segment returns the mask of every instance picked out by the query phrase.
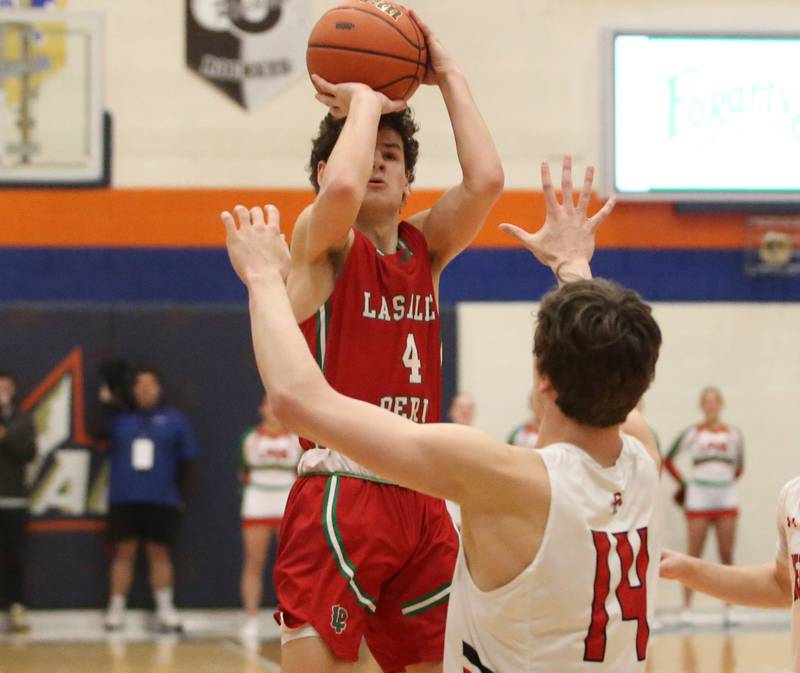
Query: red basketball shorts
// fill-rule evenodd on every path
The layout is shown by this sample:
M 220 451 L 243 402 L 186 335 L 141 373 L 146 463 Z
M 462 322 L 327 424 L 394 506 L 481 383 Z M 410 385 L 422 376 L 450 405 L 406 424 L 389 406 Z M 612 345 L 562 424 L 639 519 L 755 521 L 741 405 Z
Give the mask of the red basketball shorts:
M 309 623 L 330 647 L 337 659 L 357 661 L 362 635 L 384 672 L 400 671 L 410 664 L 442 660 L 449 589 L 458 550 L 457 533 L 443 501 L 404 488 L 341 475 L 301 476 L 293 486 L 282 521 L 278 554 L 273 577 L 279 601 L 277 618 L 292 629 Z

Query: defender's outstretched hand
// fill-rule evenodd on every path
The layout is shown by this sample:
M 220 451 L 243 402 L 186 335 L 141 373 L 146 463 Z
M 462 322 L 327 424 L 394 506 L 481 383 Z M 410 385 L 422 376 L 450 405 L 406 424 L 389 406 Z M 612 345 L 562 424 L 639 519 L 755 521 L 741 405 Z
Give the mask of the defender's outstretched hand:
M 358 96 L 373 96 L 380 102 L 382 115 L 404 110 L 407 106 L 406 100 L 392 100 L 382 93 L 371 89 L 368 85 L 361 83 L 349 83 L 333 84 L 318 75 L 312 74 L 312 80 L 317 91 L 315 98 L 328 107 L 333 117 L 338 119 L 347 117 L 352 101 Z
M 563 204 L 558 204 L 548 162 L 543 162 L 541 168 L 542 182 L 547 214 L 543 227 L 533 234 L 507 222 L 499 226 L 502 231 L 517 238 L 539 261 L 553 270 L 560 282 L 568 280 L 567 275 L 573 274 L 579 277 L 590 277 L 589 264 L 595 249 L 595 234 L 598 227 L 610 214 L 616 202 L 612 196 L 594 216 L 588 218 L 587 211 L 592 190 L 594 167 L 587 168 L 577 207 L 574 204 L 571 157 L 565 156 L 562 169 L 562 182 Z
M 274 205 L 270 204 L 262 208 L 253 208 L 249 210 L 245 206 L 237 205 L 234 209 L 238 222 L 238 226 L 232 215 L 227 210 L 220 215 L 227 230 L 226 245 L 231 263 L 239 278 L 248 288 L 254 280 L 277 271 L 284 282 L 288 274 L 290 259 L 290 253 L 284 237 L 280 231 L 280 213 Z

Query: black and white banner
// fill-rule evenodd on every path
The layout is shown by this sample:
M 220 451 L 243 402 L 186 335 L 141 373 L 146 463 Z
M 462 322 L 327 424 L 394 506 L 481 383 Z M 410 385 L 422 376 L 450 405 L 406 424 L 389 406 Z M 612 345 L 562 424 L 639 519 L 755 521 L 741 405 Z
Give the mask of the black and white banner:
M 298 77 L 305 74 L 305 56 L 307 41 L 311 26 L 312 0 L 186 0 L 186 57 L 188 67 L 247 109 L 251 109 L 268 99 L 277 91 Z

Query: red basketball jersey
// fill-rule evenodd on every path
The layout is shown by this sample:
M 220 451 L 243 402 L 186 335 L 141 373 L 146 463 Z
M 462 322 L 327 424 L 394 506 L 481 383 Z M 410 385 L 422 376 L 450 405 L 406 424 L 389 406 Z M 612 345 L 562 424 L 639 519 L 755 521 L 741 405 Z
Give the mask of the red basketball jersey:
M 439 314 L 436 304 L 428 249 L 423 234 L 407 222 L 400 222 L 398 251 L 392 254 L 382 254 L 368 238 L 355 229 L 354 243 L 330 297 L 317 313 L 302 324 L 301 329 L 327 380 L 334 389 L 345 395 L 374 404 L 420 423 L 438 422 L 440 417 L 441 375 L 441 351 Z M 315 445 L 304 441 L 303 445 L 307 450 Z

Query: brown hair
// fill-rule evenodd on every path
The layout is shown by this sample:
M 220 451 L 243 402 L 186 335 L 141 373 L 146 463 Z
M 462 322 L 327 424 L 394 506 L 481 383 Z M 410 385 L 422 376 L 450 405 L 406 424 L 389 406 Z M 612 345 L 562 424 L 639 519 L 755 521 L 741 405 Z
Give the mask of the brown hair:
M 722 394 L 720 388 L 714 385 L 708 385 L 703 388 L 700 393 L 699 400 L 700 404 L 702 404 L 706 396 L 710 394 L 714 394 L 719 398 L 720 402 L 724 403 L 724 399 Z
M 608 427 L 622 423 L 652 382 L 661 343 L 661 333 L 650 308 L 636 293 L 610 281 L 597 279 L 572 282 L 545 295 L 539 309 L 534 340 L 534 353 L 539 371 L 548 376 L 557 394 L 556 403 L 566 416 L 580 423 L 595 427 Z
M 410 109 L 384 115 L 380 117 L 379 128 L 390 128 L 396 131 L 401 137 L 404 153 L 405 167 L 409 182 L 413 182 L 415 169 L 419 148 L 419 142 L 413 137 L 419 128 Z M 346 119 L 338 119 L 329 114 L 320 123 L 318 135 L 312 141 L 312 149 L 308 167 L 310 180 L 315 192 L 319 192 L 320 187 L 317 176 L 317 167 L 319 162 L 328 160 L 338 139 Z

